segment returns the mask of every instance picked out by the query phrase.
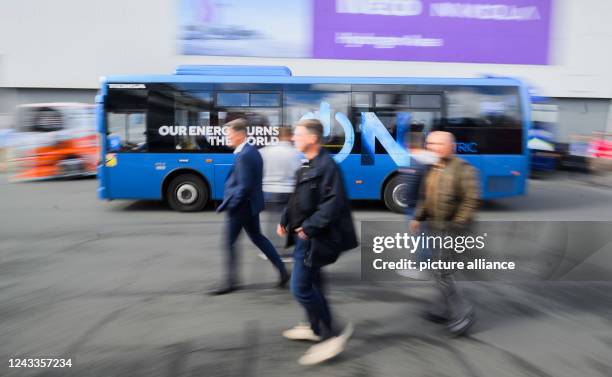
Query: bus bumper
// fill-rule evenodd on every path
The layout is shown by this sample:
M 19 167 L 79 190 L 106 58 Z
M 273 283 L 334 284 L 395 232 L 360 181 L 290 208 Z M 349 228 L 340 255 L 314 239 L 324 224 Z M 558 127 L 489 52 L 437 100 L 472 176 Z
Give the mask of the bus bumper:
M 97 189 L 98 197 L 99 199 L 104 200 L 109 200 L 108 195 L 107 197 L 107 192 L 105 187 L 100 187 Z

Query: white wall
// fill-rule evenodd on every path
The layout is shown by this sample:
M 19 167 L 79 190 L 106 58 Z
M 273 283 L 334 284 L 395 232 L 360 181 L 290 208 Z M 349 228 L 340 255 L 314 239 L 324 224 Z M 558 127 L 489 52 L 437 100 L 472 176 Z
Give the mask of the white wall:
M 572 139 L 572 135 L 592 135 L 594 131 L 605 131 L 610 104 L 610 100 L 598 99 L 587 99 L 563 98 L 552 101 L 558 106 L 558 121 L 555 130 L 555 136 L 557 141 L 562 142 L 570 142 Z
M 525 78 L 543 95 L 559 97 L 612 98 L 612 24 L 608 20 L 612 12 L 612 0 L 553 0 L 553 22 L 551 55 L 553 64 L 548 66 L 498 65 L 438 63 L 243 58 L 183 56 L 177 54 L 177 3 L 172 0 L 107 0 L 103 1 L 73 0 L 3 0 L 0 4 L 0 87 L 97 88 L 99 76 L 111 74 L 154 73 L 171 73 L 178 64 L 248 64 L 287 65 L 298 75 L 416 76 L 472 77 L 487 73 Z

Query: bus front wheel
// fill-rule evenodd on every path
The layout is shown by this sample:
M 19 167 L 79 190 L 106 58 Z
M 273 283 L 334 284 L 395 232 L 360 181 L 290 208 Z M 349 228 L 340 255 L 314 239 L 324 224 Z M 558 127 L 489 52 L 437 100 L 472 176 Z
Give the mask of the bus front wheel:
M 392 211 L 398 213 L 404 213 L 407 209 L 408 205 L 407 198 L 409 189 L 408 184 L 400 175 L 396 175 L 387 182 L 384 189 L 383 196 L 384 202 L 387 208 Z
M 174 178 L 168 186 L 166 194 L 167 202 L 172 209 L 183 212 L 193 212 L 202 210 L 207 205 L 209 193 L 205 183 L 199 176 L 192 174 L 183 174 Z

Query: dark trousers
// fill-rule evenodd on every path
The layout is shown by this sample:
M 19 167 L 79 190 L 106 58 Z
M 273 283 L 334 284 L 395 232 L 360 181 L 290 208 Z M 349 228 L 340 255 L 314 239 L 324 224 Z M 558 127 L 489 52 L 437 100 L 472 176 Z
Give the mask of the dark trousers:
M 457 286 L 454 275 L 457 272 L 453 270 L 434 270 L 432 274 L 439 294 L 437 298 L 430 307 L 429 311 L 433 314 L 445 317 L 453 321 L 463 318 L 471 311 L 471 305 L 464 297 L 462 290 Z M 450 262 L 457 260 L 458 254 L 451 250 L 446 250 L 434 248 L 427 251 L 431 253 L 432 260 L 440 260 Z M 449 236 L 454 237 L 461 233 L 438 231 L 434 231 L 433 235 Z
M 229 285 L 237 284 L 238 280 L 238 274 L 237 270 L 238 262 L 238 258 L 235 244 L 243 227 L 250 239 L 266 256 L 270 262 L 274 265 L 281 275 L 287 274 L 285 267 L 276 250 L 269 240 L 261 233 L 259 217 L 259 214 L 252 215 L 248 209 L 240 208 L 238 210 L 230 212 L 227 219 L 225 240 L 227 271 L 227 280 Z
M 296 237 L 296 243 L 293 256 L 294 260 L 291 282 L 291 289 L 292 293 L 296 299 L 304 308 L 312 329 L 314 333 L 325 338 L 332 335 L 332 317 L 328 303 L 323 292 L 323 281 L 321 267 L 309 267 L 305 265 L 304 260 L 305 253 L 310 247 L 310 241 L 301 239 Z
M 265 210 L 264 212 L 266 216 L 264 219 L 265 224 L 264 231 L 265 236 L 270 240 L 277 250 L 284 250 L 287 238 L 278 236 L 276 232 L 277 226 L 279 224 L 282 211 L 287 205 L 290 195 L 289 193 L 282 193 L 264 192 L 265 206 Z

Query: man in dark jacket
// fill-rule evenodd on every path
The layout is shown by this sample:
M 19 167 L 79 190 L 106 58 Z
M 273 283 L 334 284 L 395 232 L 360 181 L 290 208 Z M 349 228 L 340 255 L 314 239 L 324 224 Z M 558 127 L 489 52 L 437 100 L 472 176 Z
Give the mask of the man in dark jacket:
M 242 229 L 244 228 L 252 242 L 261 250 L 278 270 L 280 275 L 279 287 L 284 287 L 289 280 L 289 276 L 275 248 L 261 232 L 259 214 L 264 208 L 264 201 L 262 187 L 263 162 L 258 150 L 247 142 L 247 122 L 243 119 L 237 119 L 225 125 L 228 129 L 228 144 L 235 149 L 236 158 L 233 166 L 225 182 L 224 191 L 224 199 L 218 208 L 217 212 L 227 211 L 227 225 L 225 237 L 225 245 L 227 256 L 227 280 L 211 293 L 217 295 L 230 293 L 237 288 L 237 260 L 235 243 Z
M 357 247 L 358 244 L 348 201 L 339 169 L 328 152 L 322 148 L 323 125 L 317 120 L 305 120 L 299 122 L 295 127 L 293 139 L 296 148 L 303 153 L 309 161 L 308 166 L 299 170 L 296 179 L 296 186 L 277 228 L 278 235 L 295 235 L 294 265 L 291 282 L 291 290 L 296 299 L 305 309 L 310 325 L 295 327 L 284 332 L 285 337 L 294 340 L 322 341 L 311 347 L 298 363 L 305 365 L 312 365 L 334 357 L 343 351 L 352 331 L 351 323 L 341 332 L 336 329 L 328 304 L 321 286 L 321 268 L 325 265 L 335 262 L 341 252 Z

